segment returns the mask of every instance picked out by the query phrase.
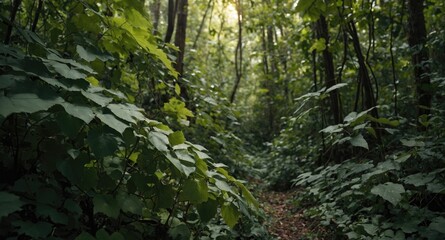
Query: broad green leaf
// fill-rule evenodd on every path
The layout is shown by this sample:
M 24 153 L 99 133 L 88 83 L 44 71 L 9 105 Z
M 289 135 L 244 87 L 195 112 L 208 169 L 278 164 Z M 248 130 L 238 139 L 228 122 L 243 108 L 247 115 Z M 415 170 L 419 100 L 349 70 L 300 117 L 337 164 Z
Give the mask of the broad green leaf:
M 314 2 L 316 0 L 298 0 L 295 10 L 297 12 L 302 12 L 307 11 Z
M 230 203 L 222 206 L 221 211 L 221 215 L 224 221 L 229 227 L 233 228 L 237 223 L 240 217 L 240 214 L 238 210 L 233 204 L 234 203 Z
M 0 192 L 0 219 L 3 217 L 7 216 L 12 213 L 21 210 L 21 208 L 24 204 L 24 202 L 20 200 L 21 199 L 17 196 L 11 193 L 5 192 Z
M 113 99 L 105 96 L 101 93 L 97 92 L 95 92 L 83 91 L 82 89 L 81 93 L 83 96 L 95 103 L 103 107 L 110 103 Z
M 419 173 L 415 174 L 413 174 L 406 177 L 403 180 L 404 183 L 413 185 L 417 187 L 419 186 L 423 186 L 430 182 L 434 180 L 435 176 L 436 175 L 431 174 Z
M 54 206 L 60 206 L 62 202 L 62 198 L 51 188 L 44 188 L 38 190 L 36 196 L 36 201 L 40 203 L 42 203 Z
M 96 240 L 92 235 L 86 232 L 82 232 L 81 234 L 77 236 L 74 240 Z
M 118 218 L 120 212 L 120 208 L 118 203 L 116 199 L 111 195 L 96 195 L 93 199 L 94 209 L 94 213 L 102 213 L 112 218 L 117 219 L 117 216 Z
M 36 211 L 35 209 L 36 214 L 40 217 L 44 217 L 44 218 L 48 217 L 50 218 L 52 222 L 59 224 L 64 224 L 64 225 L 68 224 L 68 216 L 65 214 L 56 209 L 56 207 L 52 207 L 45 204 L 41 204 L 40 203 L 36 204 Z
M 118 148 L 118 144 L 116 138 L 110 133 L 106 133 L 103 128 L 94 128 L 89 131 L 87 140 L 89 145 L 89 146 L 96 157 L 100 159 L 105 157 L 108 156 L 112 156 L 114 152 L 115 153 Z
M 403 145 L 409 147 L 424 147 L 425 145 L 425 143 L 421 141 L 417 141 L 413 139 L 402 139 L 400 140 L 402 144 Z
M 259 204 L 255 198 L 253 196 L 249 190 L 241 183 L 237 181 L 235 182 L 238 187 L 241 188 L 241 192 L 243 197 L 246 199 L 247 203 L 255 207 L 255 208 L 259 208 Z
M 119 202 L 123 211 L 139 215 L 142 215 L 142 212 L 143 204 L 141 200 L 141 199 L 134 195 L 129 195 L 122 193 L 117 196 L 117 199 Z
M 343 130 L 342 125 L 331 125 L 321 130 L 320 131 L 320 132 L 329 133 L 329 134 L 334 133 L 341 132 Z
M 22 93 L 9 96 L 3 96 L 5 95 L 0 96 L 0 115 L 6 118 L 8 116 L 13 113 L 32 113 L 40 111 L 47 110 L 56 104 L 60 104 L 64 102 L 63 98 L 58 97 L 51 99 L 45 99 L 41 97 L 34 93 Z
M 332 86 L 325 91 L 325 93 L 328 93 L 332 91 L 343 87 L 349 85 L 346 83 L 340 83 L 336 84 Z
M 180 86 L 176 83 L 175 84 L 175 91 L 176 95 L 180 96 L 181 92 L 181 90 Z
M 172 156 L 170 155 L 172 154 L 168 153 L 166 155 L 167 160 L 172 164 L 173 164 L 174 167 L 182 173 L 185 174 L 185 169 L 184 171 L 183 165 L 179 160 Z M 188 178 L 188 175 L 187 176 Z
M 195 150 L 194 152 L 195 152 L 200 159 L 209 159 L 212 158 L 205 153 L 204 152 Z
M 76 105 L 66 102 L 65 102 L 61 104 L 64 108 L 67 113 L 72 116 L 82 120 L 83 121 L 88 124 L 89 123 L 90 123 L 92 119 L 94 119 L 95 116 L 91 108 L 91 107 L 84 106 L 80 105 Z
M 187 226 L 186 224 L 180 224 L 178 225 L 173 227 L 169 229 L 168 233 L 172 240 L 186 240 L 190 239 L 191 235 L 191 231 L 190 230 Z
M 46 66 L 51 68 L 55 70 L 55 72 L 68 79 L 83 79 L 87 77 L 86 75 L 80 72 L 75 69 L 71 68 L 69 65 L 55 61 L 46 61 L 45 64 Z
M 431 222 L 429 226 L 429 230 L 430 229 L 434 230 L 443 234 L 445 234 L 445 218 L 443 217 L 435 217 Z
M 194 204 L 197 204 L 208 201 L 209 194 L 208 192 L 209 190 L 206 181 L 203 179 L 188 179 L 184 184 L 182 188 L 182 191 L 180 195 L 180 200 L 183 201 L 189 201 Z
M 173 146 L 177 145 L 182 144 L 185 142 L 185 138 L 183 132 L 181 131 L 177 131 L 168 135 L 168 139 L 171 145 Z
M 318 52 L 324 51 L 326 48 L 326 39 L 324 38 L 320 38 L 316 40 L 311 47 L 310 46 L 309 52 L 311 52 L 315 50 Z
M 218 203 L 216 200 L 208 199 L 208 201 L 202 203 L 196 206 L 199 214 L 199 216 L 202 222 L 206 223 L 212 219 L 216 214 L 217 213 Z
M 396 159 L 395 160 L 396 162 L 401 163 L 406 162 L 411 156 L 411 154 L 407 153 L 409 154 L 404 154 L 400 156 Z
M 359 226 L 362 226 L 366 233 L 372 236 L 376 236 L 376 234 L 379 229 L 376 225 L 370 224 L 362 224 Z
M 36 222 L 36 223 L 28 221 L 22 221 L 18 220 L 20 221 L 15 221 L 11 224 L 20 228 L 16 231 L 20 234 L 23 234 L 31 237 L 34 239 L 39 239 L 48 237 L 48 236 L 51 232 L 52 228 L 52 224 L 45 222 Z
M 169 140 L 167 136 L 161 133 L 152 131 L 153 132 L 149 132 L 148 136 L 148 140 L 152 143 L 154 147 L 160 151 L 166 152 L 168 149 Z
M 195 163 L 195 159 L 191 156 L 189 151 L 185 149 L 175 150 L 175 154 L 178 158 L 179 159 L 193 164 Z
M 371 193 L 379 196 L 393 204 L 394 206 L 398 204 L 402 199 L 402 193 L 405 193 L 405 189 L 404 189 L 403 185 L 390 182 L 389 182 L 375 186 L 371 189 Z
M 90 47 L 88 48 L 84 48 L 83 46 L 77 45 L 76 48 L 76 50 L 80 57 L 88 62 L 94 61 L 94 60 L 98 59 L 104 62 L 105 61 L 110 60 L 114 60 L 114 58 L 112 56 L 108 55 Z
M 133 105 L 129 104 L 109 104 L 107 107 L 113 114 L 122 119 L 132 123 L 136 124 L 136 120 L 144 120 L 145 118 L 143 114 L 142 113 L 143 110 Z
M 123 134 L 126 129 L 131 126 L 124 123 L 119 120 L 113 115 L 110 114 L 96 113 L 96 117 L 100 119 L 102 123 L 103 123 L 109 127 L 117 131 L 118 133 Z
M 363 138 L 362 134 L 359 134 L 353 137 L 349 140 L 351 144 L 352 145 L 358 147 L 362 147 L 366 149 L 369 149 L 367 141 Z

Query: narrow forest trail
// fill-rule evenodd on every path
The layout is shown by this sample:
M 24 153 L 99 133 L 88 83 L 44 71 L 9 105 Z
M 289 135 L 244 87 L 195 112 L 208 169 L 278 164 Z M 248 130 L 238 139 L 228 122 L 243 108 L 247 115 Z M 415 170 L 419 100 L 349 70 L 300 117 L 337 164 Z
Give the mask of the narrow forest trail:
M 326 233 L 317 223 L 303 216 L 304 209 L 295 206 L 292 201 L 299 194 L 299 190 L 291 190 L 283 192 L 280 192 L 268 190 L 264 190 L 256 194 L 261 204 L 263 209 L 268 217 L 266 225 L 269 232 L 278 239 L 283 240 L 298 240 L 309 239 L 320 240 L 325 239 L 321 236 Z

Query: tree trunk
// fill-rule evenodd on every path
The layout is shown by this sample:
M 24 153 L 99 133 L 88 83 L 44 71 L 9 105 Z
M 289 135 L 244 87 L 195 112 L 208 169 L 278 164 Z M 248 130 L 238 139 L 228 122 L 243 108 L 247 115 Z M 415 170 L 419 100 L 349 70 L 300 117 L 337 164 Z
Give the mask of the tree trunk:
M 243 55 L 242 34 L 242 5 L 241 0 L 237 0 L 236 3 L 237 10 L 238 26 L 238 42 L 235 51 L 235 69 L 236 77 L 235 82 L 230 98 L 230 103 L 233 103 L 242 77 L 242 67 Z
M 153 4 L 150 7 L 151 13 L 152 11 L 153 19 L 153 32 L 155 35 L 158 31 L 158 29 L 160 18 L 160 12 L 161 4 L 161 0 L 155 0 Z
M 166 34 L 164 40 L 164 42 L 168 43 L 170 42 L 173 35 L 174 28 L 175 24 L 175 20 L 178 2 L 177 1 L 181 1 L 182 0 L 177 0 L 176 3 L 175 4 L 175 0 L 169 0 L 168 3 L 168 14 L 167 27 Z
M 423 11 L 424 7 L 424 0 L 408 0 L 408 39 L 409 45 L 414 51 L 412 58 L 412 64 L 414 68 L 414 76 L 416 84 L 417 104 L 417 119 L 421 116 L 430 114 L 431 103 L 432 95 L 430 89 L 431 82 L 430 81 L 430 72 L 429 65 L 427 62 L 429 58 L 428 49 L 426 46 L 426 31 L 425 20 Z M 423 126 L 418 123 L 418 130 L 426 130 Z
M 188 95 L 187 93 L 186 86 L 182 83 L 181 78 L 184 72 L 184 61 L 185 49 L 186 35 L 188 8 L 188 0 L 178 0 L 177 17 L 177 21 L 175 39 L 175 44 L 179 49 L 175 65 L 175 69 L 179 74 L 179 79 L 178 83 L 181 87 L 181 95 L 184 99 L 188 99 Z
M 332 55 L 329 49 L 329 38 L 328 25 L 326 20 L 324 16 L 320 16 L 319 20 L 317 22 L 317 26 L 318 38 L 324 38 L 326 42 L 326 47 L 323 51 L 323 60 L 325 76 L 325 82 L 326 88 L 330 88 L 336 84 L 335 73 L 333 59 Z M 334 120 L 334 124 L 338 124 L 342 122 L 342 117 L 340 105 L 340 98 L 338 90 L 334 90 L 329 93 L 330 97 L 330 109 Z
M 175 69 L 178 71 L 179 75 L 183 75 L 183 65 L 185 46 L 186 36 L 187 20 L 187 16 L 188 0 L 178 0 L 178 4 L 177 21 L 175 39 L 175 44 L 178 48 L 179 50 L 175 66 Z
M 20 6 L 22 1 L 20 0 L 14 0 L 10 14 L 10 18 L 4 39 L 4 44 L 8 45 L 10 42 L 13 27 L 16 15 Z

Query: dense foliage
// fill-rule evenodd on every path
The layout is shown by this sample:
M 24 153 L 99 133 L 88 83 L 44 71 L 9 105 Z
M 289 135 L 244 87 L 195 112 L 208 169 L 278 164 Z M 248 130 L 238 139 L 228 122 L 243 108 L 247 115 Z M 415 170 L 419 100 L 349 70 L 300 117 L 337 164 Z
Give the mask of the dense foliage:
M 246 238 L 262 234 L 260 226 L 255 228 L 258 204 L 244 185 L 228 173 L 226 165 L 213 161 L 203 146 L 186 141 L 183 131 L 175 131 L 167 125 L 153 119 L 164 120 L 177 127 L 186 125 L 193 114 L 180 99 L 181 88 L 174 82 L 178 74 L 150 31 L 151 25 L 143 3 L 135 1 L 14 1 L 0 3 L 4 20 L 2 35 L 9 39 L 0 45 L 1 64 L 0 96 L 1 145 L 0 238 L 65 239 L 188 239 L 192 238 L 213 239 L 229 239 L 241 236 Z M 9 25 L 5 17 L 15 15 L 17 19 Z M 165 104 L 155 101 L 165 98 Z M 9 33 L 9 26 L 15 30 Z M 156 115 L 164 114 L 165 118 Z
M 273 190 L 300 189 L 299 197 L 290 200 L 310 217 L 324 226 L 333 239 L 443 239 L 445 235 L 445 121 L 444 117 L 445 61 L 445 2 L 438 0 L 255 0 L 167 0 L 100 0 L 59 1 L 53 0 L 10 0 L 0 2 L 1 23 L 0 74 L 0 238 L 109 239 L 271 239 L 263 226 L 264 217 L 257 202 L 247 188 L 250 184 L 234 177 L 253 180 L 254 188 L 263 183 Z

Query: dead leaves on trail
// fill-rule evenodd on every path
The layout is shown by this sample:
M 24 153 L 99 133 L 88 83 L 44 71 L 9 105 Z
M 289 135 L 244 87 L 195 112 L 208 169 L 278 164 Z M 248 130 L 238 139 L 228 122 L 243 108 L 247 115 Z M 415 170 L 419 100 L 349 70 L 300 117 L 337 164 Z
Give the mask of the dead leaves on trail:
M 258 197 L 262 203 L 265 212 L 269 218 L 267 226 L 270 233 L 281 240 L 303 240 L 309 239 L 320 240 L 325 239 L 320 237 L 317 233 L 324 232 L 313 220 L 308 219 L 303 216 L 304 209 L 297 209 L 291 202 L 299 192 L 297 191 L 280 192 L 268 191 L 262 191 Z

